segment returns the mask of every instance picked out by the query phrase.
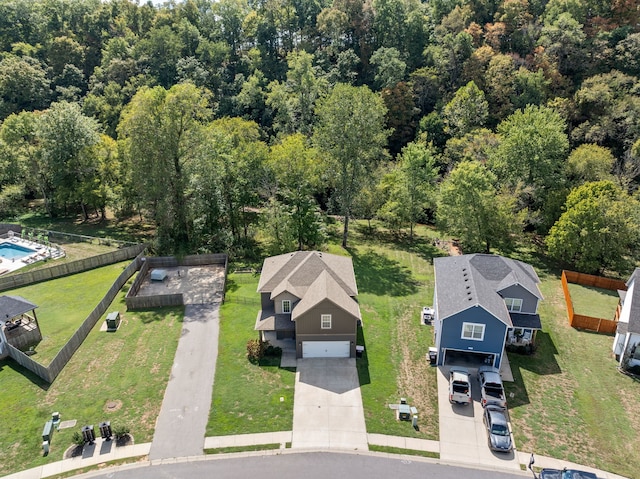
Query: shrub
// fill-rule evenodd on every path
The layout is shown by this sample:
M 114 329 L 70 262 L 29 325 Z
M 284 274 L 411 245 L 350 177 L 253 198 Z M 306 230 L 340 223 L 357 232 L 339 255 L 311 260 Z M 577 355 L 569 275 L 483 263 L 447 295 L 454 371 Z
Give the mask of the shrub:
M 72 437 L 72 441 L 75 445 L 79 446 L 83 446 L 85 442 L 83 435 L 79 432 L 77 431 L 75 431 Z
M 112 432 L 115 438 L 117 439 L 121 439 L 126 436 L 130 434 L 130 428 L 126 425 L 117 425 L 112 428 Z
M 268 345 L 265 350 L 264 352 L 264 356 L 275 357 L 280 357 L 282 353 L 282 348 L 276 346 Z
M 247 342 L 247 356 L 249 361 L 253 363 L 257 363 L 264 357 L 265 351 L 269 343 L 254 339 L 252 339 Z

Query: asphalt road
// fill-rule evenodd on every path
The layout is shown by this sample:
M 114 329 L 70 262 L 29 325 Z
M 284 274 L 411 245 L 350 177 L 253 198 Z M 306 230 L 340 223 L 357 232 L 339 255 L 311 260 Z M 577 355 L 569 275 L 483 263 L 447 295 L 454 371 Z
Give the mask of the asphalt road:
M 355 479 L 387 479 L 391 478 L 414 479 L 521 479 L 533 476 L 524 472 L 505 473 L 487 470 L 476 470 L 459 467 L 436 464 L 418 459 L 412 459 L 353 454 L 329 453 L 293 453 L 230 458 L 214 458 L 208 460 L 141 467 L 115 472 L 92 473 L 77 477 L 85 477 L 109 479 L 186 479 L 212 477 L 218 477 L 228 479 L 240 478 L 281 479 L 325 479 L 333 477 Z

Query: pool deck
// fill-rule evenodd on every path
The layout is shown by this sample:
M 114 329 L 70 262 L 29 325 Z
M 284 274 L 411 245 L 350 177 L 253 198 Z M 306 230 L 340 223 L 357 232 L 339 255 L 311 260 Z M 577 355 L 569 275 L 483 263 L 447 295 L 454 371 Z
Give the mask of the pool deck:
M 53 247 L 45 246 L 36 242 L 27 240 L 14 236 L 0 241 L 0 244 L 6 243 L 13 244 L 27 248 L 34 251 L 18 259 L 0 258 L 0 275 L 15 271 L 27 265 L 50 258 L 53 259 L 64 256 L 64 252 Z

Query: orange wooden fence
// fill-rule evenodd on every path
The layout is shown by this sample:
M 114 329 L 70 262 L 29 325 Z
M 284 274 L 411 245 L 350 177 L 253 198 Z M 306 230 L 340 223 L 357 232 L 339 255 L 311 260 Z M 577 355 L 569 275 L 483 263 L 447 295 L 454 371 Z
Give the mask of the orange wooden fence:
M 617 326 L 617 321 L 618 315 L 616 314 L 614 320 L 583 315 L 575 314 L 568 286 L 568 282 L 589 286 L 593 286 L 604 289 L 615 290 L 627 290 L 626 285 L 623 281 L 586 274 L 563 270 L 561 278 L 563 290 L 567 307 L 568 317 L 570 326 L 593 331 L 610 334 L 615 333 Z

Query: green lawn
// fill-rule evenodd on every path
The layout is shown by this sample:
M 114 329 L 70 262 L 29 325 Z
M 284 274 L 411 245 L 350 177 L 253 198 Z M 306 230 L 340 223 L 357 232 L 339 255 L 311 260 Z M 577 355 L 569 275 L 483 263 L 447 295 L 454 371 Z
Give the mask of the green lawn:
M 125 269 L 129 262 L 121 262 L 81 273 L 36 284 L 6 292 L 8 294 L 21 296 L 37 305 L 36 313 L 42 334 L 44 338 L 35 348 L 37 354 L 32 358 L 47 366 L 103 297 L 121 272 Z
M 364 222 L 356 222 L 352 228 L 348 253 L 352 256 L 359 293 L 358 298 L 363 319 L 362 338 L 366 349 L 362 359 L 357 360 L 366 422 L 368 432 L 431 439 L 439 439 L 437 399 L 436 369 L 429 366 L 426 356 L 429 346 L 433 346 L 433 331 L 431 326 L 421 325 L 420 318 L 422 306 L 433 304 L 433 276 L 432 257 L 443 253 L 431 245 L 432 230 L 422 227 L 417 228 L 415 240 L 411 241 L 407 238 L 397 239 L 380 228 L 371 233 Z M 396 420 L 395 415 L 388 405 L 399 401 L 399 397 L 406 397 L 410 405 L 417 406 L 419 430 L 414 430 L 410 423 Z M 329 251 L 336 254 L 346 254 L 342 248 L 334 244 L 329 246 Z
M 134 313 L 125 311 L 124 297 L 128 284 L 114 302 L 109 310 L 120 310 L 122 317 L 121 327 L 114 333 L 100 332 L 99 322 L 62 372 L 51 385 L 44 384 L 36 377 L 9 359 L 0 362 L 0 475 L 6 474 L 48 463 L 61 460 L 66 449 L 72 445 L 72 434 L 83 426 L 109 420 L 113 426 L 128 425 L 136 443 L 150 442 L 152 438 L 156 420 L 169 376 L 182 325 L 183 309 L 176 308 Z M 55 410 L 60 412 L 62 420 L 77 420 L 76 427 L 54 432 L 49 457 L 42 457 L 41 435 L 44 424 Z M 88 285 L 92 280 L 90 275 L 84 278 Z M 101 276 L 100 272 L 93 270 L 96 275 Z
M 613 337 L 577 330 L 569 327 L 559 271 L 549 267 L 536 256 L 528 256 L 541 278 L 541 291 L 545 298 L 539 308 L 544 330 L 537 335 L 537 352 L 532 356 L 509 355 L 516 383 L 506 383 L 507 392 L 515 395 L 509 403 L 516 444 L 519 449 L 583 464 L 635 478 L 640 467 L 640 434 L 640 420 L 637 413 L 640 409 L 640 383 L 618 372 L 611 351 Z
M 225 304 L 221 307 L 220 319 L 219 350 L 213 392 L 212 405 L 207 430 L 207 436 L 253 433 L 269 431 L 292 430 L 295 371 L 279 368 L 279 359 L 260 365 L 254 365 L 246 359 L 246 344 L 248 340 L 259 338 L 254 329 L 256 315 L 260 307 L 260 300 L 257 292 L 258 276 L 250 273 L 238 273 L 227 276 L 227 290 Z
M 617 291 L 588 286 L 568 282 L 568 286 L 575 313 L 588 316 L 613 320 L 619 301 L 619 297 Z

